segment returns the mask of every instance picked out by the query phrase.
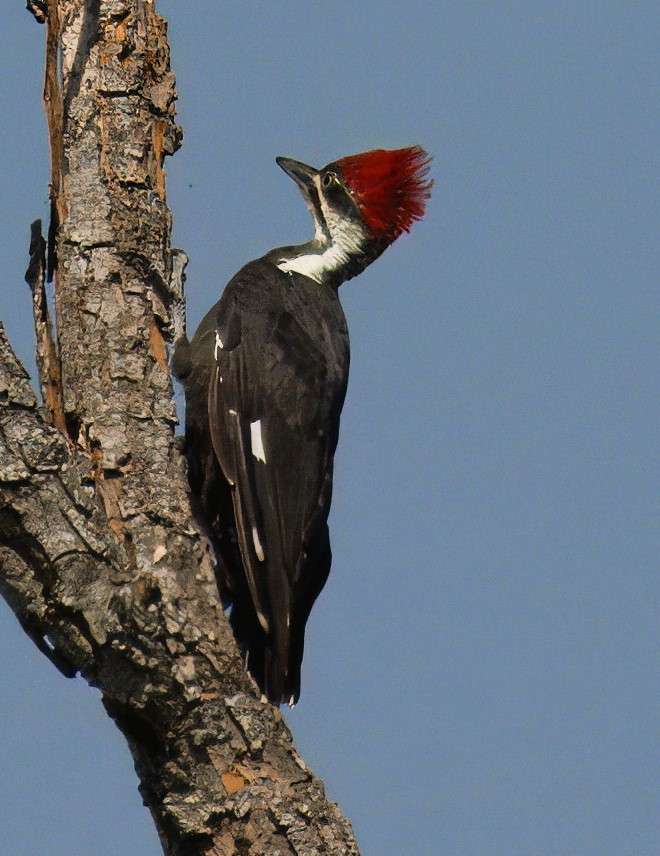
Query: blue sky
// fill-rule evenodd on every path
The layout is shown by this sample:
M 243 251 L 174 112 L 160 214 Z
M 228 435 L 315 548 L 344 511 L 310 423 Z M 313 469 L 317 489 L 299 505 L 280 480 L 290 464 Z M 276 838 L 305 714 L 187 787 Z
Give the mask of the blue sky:
M 309 621 L 300 706 L 287 716 L 302 754 L 352 821 L 364 854 L 435 856 L 650 856 L 658 850 L 652 807 L 657 788 L 657 671 L 658 457 L 657 50 L 660 20 L 652 2 L 364 3 L 225 3 L 160 1 L 157 6 L 168 19 L 186 143 L 167 165 L 175 243 L 190 255 L 187 288 L 191 329 L 241 265 L 272 247 L 309 238 L 310 221 L 295 187 L 273 161 L 280 154 L 320 165 L 351 152 L 419 143 L 434 154 L 435 188 L 426 219 L 341 292 L 352 339 L 351 376 L 340 436 L 331 527 L 334 558 L 332 575 Z M 160 852 L 123 740 L 103 712 L 96 691 L 60 677 L 21 632 L 8 609 L 0 604 L 0 852 L 20 856 L 154 856 Z M 29 296 L 23 281 L 31 219 L 47 216 L 47 142 L 41 104 L 43 31 L 17 2 L 4 9 L 0 102 L 7 132 L 0 167 L 3 278 L 0 313 L 19 353 L 31 364 L 33 345 Z

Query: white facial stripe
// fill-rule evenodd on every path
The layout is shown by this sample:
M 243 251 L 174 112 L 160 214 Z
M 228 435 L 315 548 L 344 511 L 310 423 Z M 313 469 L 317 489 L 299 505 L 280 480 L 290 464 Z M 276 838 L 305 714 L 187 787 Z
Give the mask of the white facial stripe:
M 323 224 L 314 205 L 310 200 L 306 199 L 306 203 L 309 211 L 311 213 L 315 229 L 314 240 L 321 244 L 325 243 L 327 239 Z M 313 179 L 318 192 L 320 189 L 320 178 L 317 174 Z
M 364 238 L 364 233 L 360 227 L 330 213 L 330 219 L 329 223 L 332 236 L 332 241 L 322 253 L 313 253 L 296 257 L 279 264 L 278 268 L 284 272 L 295 271 L 320 283 L 323 279 L 326 272 L 332 272 L 347 265 L 352 257 L 361 254 Z
M 353 256 L 360 255 L 366 236 L 359 224 L 341 217 L 328 206 L 323 195 L 320 182 L 320 176 L 316 175 L 313 179 L 317 189 L 326 227 L 330 235 L 329 240 L 315 217 L 315 240 L 324 252 L 302 255 L 280 263 L 277 267 L 284 272 L 294 271 L 321 283 L 326 272 L 332 272 L 346 265 Z
M 250 424 L 251 436 L 251 446 L 253 455 L 256 459 L 266 463 L 266 458 L 261 429 L 261 420 L 259 419 Z

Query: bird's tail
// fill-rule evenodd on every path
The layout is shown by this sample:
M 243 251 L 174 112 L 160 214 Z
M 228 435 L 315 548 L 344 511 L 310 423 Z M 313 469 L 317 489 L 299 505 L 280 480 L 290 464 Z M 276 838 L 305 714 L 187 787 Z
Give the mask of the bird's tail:
M 298 700 L 300 693 L 301 667 L 304 639 L 304 630 L 291 635 L 286 639 L 279 639 L 265 632 L 257 618 L 251 603 L 241 608 L 241 603 L 235 602 L 232 607 L 230 618 L 233 630 L 240 648 L 245 658 L 246 667 L 261 690 L 271 703 L 294 705 Z
M 296 704 L 300 696 L 301 668 L 304 640 L 304 627 L 297 632 L 289 635 L 284 644 L 277 644 L 278 640 L 268 638 L 264 652 L 264 691 L 269 700 L 277 704 L 287 704 L 290 708 Z

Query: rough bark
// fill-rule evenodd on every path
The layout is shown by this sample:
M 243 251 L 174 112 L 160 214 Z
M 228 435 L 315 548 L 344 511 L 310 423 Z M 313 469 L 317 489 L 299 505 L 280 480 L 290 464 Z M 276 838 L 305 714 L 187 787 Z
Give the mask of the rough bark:
M 46 246 L 37 223 L 33 224 L 29 273 L 37 335 L 37 358 L 44 403 L 40 406 L 0 324 L 0 589 L 31 638 L 65 675 L 81 674 L 102 691 L 104 705 L 128 740 L 140 780 L 142 797 L 152 812 L 166 854 L 341 854 L 358 852 L 350 827 L 296 751 L 279 711 L 261 700 L 243 665 L 218 599 L 211 556 L 191 518 L 183 462 L 177 443 L 168 356 L 176 321 L 183 319 L 183 254 L 170 248 L 171 217 L 165 201 L 164 155 L 175 153 L 182 137 L 174 118 L 175 94 L 165 24 L 149 0 L 52 0 L 27 6 L 47 23 L 47 56 L 44 98 L 51 145 L 51 222 Z M 50 273 L 55 277 L 54 329 L 49 314 L 43 279 Z

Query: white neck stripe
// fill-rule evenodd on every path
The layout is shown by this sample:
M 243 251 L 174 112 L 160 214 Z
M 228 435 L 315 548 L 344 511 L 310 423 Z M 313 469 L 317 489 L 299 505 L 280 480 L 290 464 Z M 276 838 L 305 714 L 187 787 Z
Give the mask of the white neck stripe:
M 296 272 L 308 277 L 319 283 L 323 282 L 324 274 L 332 272 L 343 266 L 347 262 L 349 257 L 338 246 L 332 245 L 321 254 L 304 254 L 282 262 L 276 266 L 284 272 Z
M 323 212 L 330 235 L 330 239 L 321 253 L 304 253 L 296 257 L 285 260 L 278 264 L 278 268 L 285 272 L 295 271 L 320 283 L 325 279 L 324 274 L 332 273 L 348 265 L 352 259 L 362 254 L 366 235 L 359 224 L 341 217 L 334 212 L 326 204 L 321 196 Z

